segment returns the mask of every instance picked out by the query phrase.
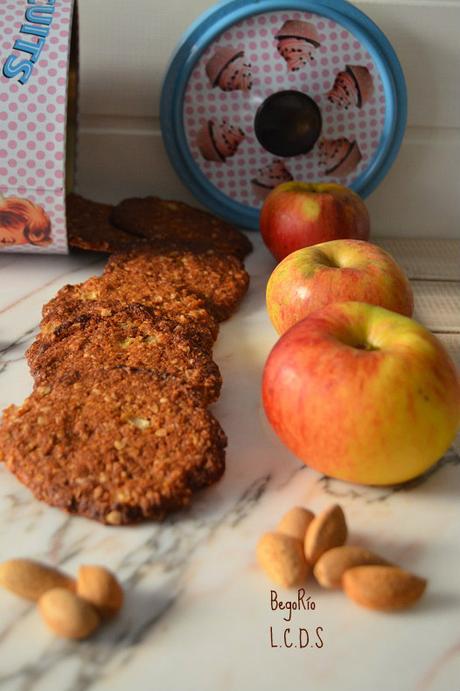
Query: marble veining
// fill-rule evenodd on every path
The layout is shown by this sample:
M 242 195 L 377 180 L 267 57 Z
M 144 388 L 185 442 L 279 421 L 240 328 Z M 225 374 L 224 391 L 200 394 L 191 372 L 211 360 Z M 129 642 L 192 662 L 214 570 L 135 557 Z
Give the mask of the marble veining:
M 108 527 L 65 514 L 36 501 L 16 479 L 0 466 L 0 560 L 19 555 L 38 558 L 74 573 L 80 563 L 102 563 L 115 570 L 126 588 L 126 604 L 119 617 L 86 642 L 74 643 L 56 639 L 43 625 L 33 605 L 0 591 L 0 690 L 11 691 L 126 691 L 131 688 L 165 691 L 279 691 L 280 687 L 298 691 L 458 691 L 460 675 L 459 615 L 460 455 L 453 449 L 421 478 L 394 488 L 366 488 L 329 479 L 303 466 L 282 446 L 265 420 L 260 399 L 260 376 L 267 355 L 276 338 L 264 308 L 264 285 L 273 264 L 257 237 L 255 253 L 247 261 L 252 280 L 249 295 L 236 316 L 222 326 L 214 354 L 224 377 L 223 397 L 212 407 L 229 437 L 226 474 L 220 483 L 199 495 L 193 506 L 161 523 L 127 528 Z M 304 504 L 316 511 L 337 500 L 344 506 L 351 529 L 350 542 L 365 544 L 429 579 L 428 594 L 414 611 L 389 616 L 358 609 L 337 592 L 325 592 L 311 581 L 306 588 L 317 606 L 313 612 L 296 613 L 288 625 L 270 606 L 271 585 L 256 566 L 254 548 L 261 533 L 274 527 L 281 514 L 293 505 Z M 79 254 L 69 257 L 0 257 L 0 407 L 22 402 L 33 384 L 23 355 L 38 329 L 41 305 L 66 283 L 81 281 L 102 269 L 101 257 Z M 287 626 L 293 641 L 300 627 L 312 634 L 320 626 L 324 643 L 320 649 L 279 646 Z M 286 600 L 296 595 L 278 588 L 279 597 Z
M 460 466 L 460 457 L 453 447 L 432 467 L 420 476 L 410 481 L 395 486 L 387 487 L 368 487 L 352 486 L 348 483 L 344 483 L 326 476 L 322 476 L 318 481 L 325 492 L 339 501 L 345 497 L 353 499 L 361 499 L 367 504 L 371 504 L 375 502 L 380 502 L 388 500 L 392 495 L 398 492 L 409 492 L 419 487 L 425 483 L 435 474 L 439 472 L 446 466 Z

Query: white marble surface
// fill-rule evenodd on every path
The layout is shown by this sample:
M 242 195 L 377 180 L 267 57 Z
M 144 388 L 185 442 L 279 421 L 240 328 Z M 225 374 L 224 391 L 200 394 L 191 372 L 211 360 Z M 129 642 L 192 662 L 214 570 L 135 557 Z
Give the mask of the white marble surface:
M 130 689 L 170 691 L 454 691 L 460 690 L 460 457 L 452 449 L 431 474 L 397 491 L 364 488 L 328 480 L 303 466 L 282 447 L 264 420 L 259 394 L 262 365 L 276 337 L 264 310 L 264 287 L 272 263 L 260 243 L 248 262 L 252 280 L 249 294 L 238 314 L 222 327 L 214 356 L 225 378 L 222 397 L 213 408 L 229 437 L 226 475 L 218 485 L 202 494 L 192 508 L 161 525 L 150 524 L 132 528 L 112 528 L 67 515 L 38 502 L 4 468 L 0 468 L 0 560 L 25 555 L 60 565 L 72 573 L 80 563 L 103 563 L 115 570 L 126 587 L 127 601 L 121 616 L 86 643 L 59 641 L 44 627 L 32 605 L 0 591 L 0 688 L 9 691 L 126 691 Z M 306 592 L 317 605 L 314 611 L 295 612 L 290 623 L 283 621 L 283 613 L 270 610 L 270 585 L 255 563 L 254 548 L 260 533 L 274 526 L 280 515 L 294 504 L 304 504 L 318 511 L 337 499 L 344 506 L 351 529 L 351 542 L 371 545 L 388 558 L 430 579 L 427 594 L 413 611 L 388 616 L 359 609 L 338 592 L 322 591 L 310 580 Z M 102 261 L 92 257 L 18 257 L 0 255 L 0 407 L 20 402 L 32 388 L 23 355 L 38 325 L 41 305 L 66 282 L 76 282 L 102 270 Z M 300 628 L 308 630 L 311 640 L 307 648 L 270 647 L 270 626 L 277 645 L 287 627 L 294 644 Z M 458 346 L 458 330 L 444 336 L 454 349 Z M 277 589 L 282 599 L 294 596 Z M 324 645 L 318 648 L 317 626 Z

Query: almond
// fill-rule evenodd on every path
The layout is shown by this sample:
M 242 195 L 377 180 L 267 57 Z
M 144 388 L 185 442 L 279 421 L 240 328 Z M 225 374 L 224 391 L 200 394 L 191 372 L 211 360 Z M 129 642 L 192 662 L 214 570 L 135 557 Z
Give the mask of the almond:
M 367 549 L 358 546 L 344 545 L 330 549 L 319 558 L 314 567 L 314 574 L 316 579 L 321 586 L 325 588 L 340 588 L 343 574 L 349 569 L 357 566 L 366 565 L 389 565 L 389 562 Z
M 99 612 L 104 617 L 112 617 L 119 611 L 122 606 L 124 597 L 123 590 L 115 576 L 107 569 L 101 566 L 93 565 L 81 565 L 78 572 L 76 589 L 79 596 L 92 604 Z
M 371 609 L 385 611 L 402 609 L 412 606 L 423 594 L 426 587 L 427 581 L 399 568 L 391 566 L 358 566 L 346 571 L 343 576 L 342 582 L 344 591 L 348 597 L 358 604 Z
M 0 585 L 15 594 L 29 600 L 36 601 L 47 591 L 53 588 L 65 588 L 69 590 L 73 590 L 75 586 L 74 580 L 55 568 L 50 567 L 29 559 L 13 559 L 0 564 Z
M 306 561 L 303 551 L 302 542 L 290 536 L 272 532 L 263 535 L 259 541 L 257 547 L 257 557 L 260 565 L 264 570 L 270 579 L 282 587 L 292 587 L 300 585 L 305 582 L 309 572 L 309 566 Z
M 61 637 L 75 639 L 82 639 L 87 637 L 96 630 L 100 623 L 100 617 L 96 610 L 87 602 L 72 592 L 63 588 L 54 588 L 43 594 L 37 603 L 41 616 L 52 631 Z
M 282 517 L 277 526 L 276 531 L 295 538 L 303 542 L 304 540 L 307 529 L 314 517 L 314 513 L 303 507 L 294 507 Z
M 347 527 L 343 511 L 339 505 L 333 505 L 319 514 L 313 519 L 308 528 L 306 533 L 304 546 L 306 559 L 311 565 L 315 564 L 322 554 L 335 547 L 343 545 L 346 541 L 347 537 Z

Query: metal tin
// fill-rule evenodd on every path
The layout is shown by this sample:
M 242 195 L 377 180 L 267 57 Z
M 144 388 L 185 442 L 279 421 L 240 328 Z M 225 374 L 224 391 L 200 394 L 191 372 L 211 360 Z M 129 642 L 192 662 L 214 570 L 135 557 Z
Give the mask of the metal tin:
M 344 0 L 230 0 L 216 5 L 197 20 L 183 37 L 170 63 L 163 85 L 161 104 L 161 126 L 167 152 L 178 175 L 201 203 L 220 216 L 242 227 L 258 229 L 259 208 L 270 188 L 285 180 L 341 182 L 365 197 L 377 187 L 393 164 L 400 147 L 406 125 L 407 101 L 404 76 L 394 50 L 380 29 L 362 12 Z

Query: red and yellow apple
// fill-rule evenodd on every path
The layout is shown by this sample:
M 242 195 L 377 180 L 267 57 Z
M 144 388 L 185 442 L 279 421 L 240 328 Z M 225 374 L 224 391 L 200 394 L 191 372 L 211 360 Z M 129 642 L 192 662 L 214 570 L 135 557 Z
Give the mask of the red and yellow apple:
M 407 316 L 412 316 L 413 308 L 413 296 L 409 282 L 402 270 L 389 254 L 382 249 L 370 243 L 358 240 L 345 239 L 327 242 L 298 250 L 292 253 L 279 263 L 271 275 L 267 285 L 266 295 L 267 309 L 271 320 L 278 333 L 283 333 L 290 327 L 316 310 L 332 302 L 359 301 L 381 306 Z
M 382 485 L 404 482 L 422 474 L 440 458 L 454 439 L 460 421 L 460 383 L 454 364 L 438 339 L 416 321 L 380 307 L 357 302 L 331 303 L 295 325 L 281 337 L 269 355 L 263 375 L 263 403 L 269 421 L 280 438 L 305 464 L 329 476 L 356 483 Z
M 370 232 L 370 223 L 368 211 L 362 199 L 351 190 L 339 184 L 327 183 L 308 183 L 293 181 L 278 185 L 267 197 L 261 210 L 260 227 L 262 237 L 267 247 L 278 261 L 295 251 L 301 248 L 332 240 L 347 238 L 367 240 Z

